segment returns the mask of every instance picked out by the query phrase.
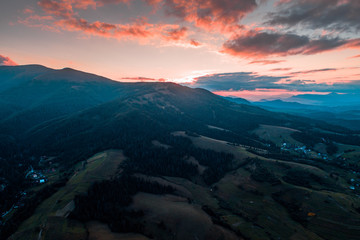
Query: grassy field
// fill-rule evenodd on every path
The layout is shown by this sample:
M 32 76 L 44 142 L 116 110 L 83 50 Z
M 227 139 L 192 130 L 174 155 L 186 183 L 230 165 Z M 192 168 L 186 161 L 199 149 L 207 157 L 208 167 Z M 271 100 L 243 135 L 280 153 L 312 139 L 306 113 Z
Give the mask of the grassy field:
M 22 224 L 15 235 L 14 234 L 11 239 L 52 239 L 54 232 L 60 236 L 66 237 L 67 235 L 74 236 L 74 238 L 61 238 L 64 239 L 79 239 L 75 237 L 78 232 L 82 234 L 85 230 L 82 225 L 72 226 L 65 217 L 71 212 L 74 206 L 73 201 L 74 197 L 79 194 L 85 193 L 91 184 L 100 180 L 106 179 L 115 174 L 119 165 L 125 158 L 122 151 L 114 150 L 110 150 L 95 155 L 84 162 L 79 163 L 75 169 L 77 169 L 66 185 L 57 192 L 40 204 L 33 215 Z M 42 231 L 41 236 L 39 237 L 39 231 Z
M 360 198 L 349 187 L 349 178 L 355 178 L 355 173 L 323 163 L 309 162 L 309 164 L 268 158 L 248 152 L 245 146 L 235 146 L 223 141 L 202 136 L 194 137 L 181 132 L 176 132 L 172 134 L 189 138 L 196 147 L 234 154 L 234 168 L 221 179 L 210 186 L 201 181 L 201 174 L 206 167 L 198 164 L 199 172 L 198 177 L 190 180 L 178 177 L 150 176 L 134 172 L 136 177 L 164 185 L 172 186 L 175 190 L 173 194 L 160 195 L 138 192 L 127 210 L 141 211 L 144 215 L 133 219 L 144 227 L 142 234 L 123 234 L 110 232 L 109 226 L 99 222 L 82 223 L 66 218 L 74 207 L 73 199 L 75 195 L 85 193 L 93 182 L 106 179 L 116 173 L 119 165 L 125 158 L 121 151 L 111 150 L 97 154 L 83 163 L 79 163 L 74 174 L 65 186 L 38 207 L 34 215 L 21 226 L 19 232 L 11 239 L 30 239 L 45 240 L 49 239 L 90 240 L 111 240 L 115 239 L 134 240 L 146 240 L 156 236 L 158 240 L 175 239 L 204 239 L 208 240 L 227 239 L 250 239 L 254 240 L 273 239 L 308 240 L 347 239 L 351 240 L 360 239 Z M 153 145 L 159 147 L 171 147 L 154 140 Z M 353 146 L 341 146 L 338 151 L 344 151 Z M 190 156 L 187 160 L 197 165 L 197 160 Z M 356 154 L 360 151 L 356 150 L 345 154 Z M 288 128 L 280 130 L 289 132 Z
M 304 145 L 302 144 L 291 137 L 291 134 L 298 131 L 298 130 L 293 129 L 284 127 L 267 125 L 260 125 L 260 127 L 253 131 L 253 132 L 261 138 L 267 141 L 270 141 L 274 143 L 278 146 L 285 142 L 288 143 L 296 145 Z
M 292 239 L 359 239 L 359 215 L 354 207 L 360 207 L 360 199 L 349 192 L 347 180 L 349 172 L 323 164 L 321 168 L 306 164 L 266 158 L 249 153 L 242 147 L 229 145 L 225 142 L 201 136 L 197 137 L 191 137 L 182 132 L 175 132 L 176 135 L 187 137 L 198 147 L 233 153 L 235 158 L 240 160 L 246 157 L 256 158 L 258 163 L 280 180 L 280 184 L 273 185 L 266 182 L 258 182 L 251 178 L 251 173 L 254 165 L 248 164 L 226 174 L 224 178 L 213 186 L 213 191 L 205 195 L 203 187 L 197 185 L 192 192 L 202 192 L 206 200 L 202 204 L 210 205 L 215 212 L 220 215 L 222 220 L 236 230 L 242 233 L 249 239 L 275 239 L 279 238 Z M 287 183 L 282 179 L 289 171 L 296 172 L 302 172 L 312 174 L 315 180 L 309 180 L 310 188 Z M 295 205 L 301 209 L 295 211 L 300 217 L 304 216 L 305 225 L 293 219 L 291 213 Z M 271 196 L 276 193 L 280 193 L 281 205 Z M 331 171 L 337 172 L 341 177 L 337 179 L 331 177 Z M 347 156 L 358 154 L 357 148 L 354 152 L 346 153 Z M 338 150 L 347 150 L 350 146 L 344 146 Z M 185 181 L 176 180 L 178 184 L 184 185 Z M 186 189 L 190 189 L 192 184 L 188 184 Z M 280 129 L 289 133 L 289 129 Z M 215 198 L 217 202 L 211 201 Z
M 179 240 L 188 239 L 227 239 L 231 240 L 239 239 L 234 233 L 214 224 L 209 216 L 203 211 L 199 205 L 192 204 L 188 203 L 187 199 L 182 197 L 171 195 L 155 195 L 143 193 L 138 193 L 134 198 L 133 204 L 131 206 L 133 209 L 142 210 L 146 213 L 143 219 L 146 223 L 146 231 L 150 233 L 157 233 L 158 239 L 175 239 Z M 162 231 L 160 237 L 158 228 L 162 221 L 163 223 L 162 227 L 166 231 Z
M 246 148 L 239 146 L 235 146 L 228 144 L 228 142 L 211 138 L 203 136 L 194 137 L 188 135 L 184 132 L 180 131 L 172 133 L 176 136 L 180 136 L 189 138 L 196 147 L 204 149 L 210 149 L 219 152 L 223 152 L 230 153 L 234 155 L 235 164 L 233 165 L 238 165 L 244 163 L 245 160 L 249 157 L 256 157 L 258 156 L 254 154 L 247 151 Z
M 111 231 L 107 225 L 99 222 L 93 221 L 94 222 L 90 222 L 86 223 L 86 227 L 89 231 L 89 235 L 88 240 L 139 240 L 147 240 L 150 239 L 140 234 L 129 233 L 127 234 L 117 233 L 111 232 Z

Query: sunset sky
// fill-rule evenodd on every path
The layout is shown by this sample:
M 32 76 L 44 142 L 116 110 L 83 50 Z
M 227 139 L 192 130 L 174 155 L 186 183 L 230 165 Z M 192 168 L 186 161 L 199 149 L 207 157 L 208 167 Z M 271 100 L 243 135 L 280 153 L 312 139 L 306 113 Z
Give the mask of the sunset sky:
M 304 93 L 349 93 L 360 92 L 360 0 L 354 0 L 12 0 L 0 2 L 0 65 L 12 65 L 39 64 L 58 69 L 68 67 L 105 76 L 118 81 L 171 81 L 206 88 L 218 94 L 244 97 L 254 99 L 276 96 L 284 97 Z

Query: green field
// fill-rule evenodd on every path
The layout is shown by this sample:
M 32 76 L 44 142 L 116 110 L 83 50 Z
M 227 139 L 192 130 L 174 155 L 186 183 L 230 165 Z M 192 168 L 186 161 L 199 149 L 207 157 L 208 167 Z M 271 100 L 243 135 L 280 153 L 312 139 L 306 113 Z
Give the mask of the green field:
M 299 130 L 284 127 L 267 125 L 260 125 L 257 129 L 252 132 L 256 134 L 257 135 L 262 139 L 273 142 L 274 143 L 278 146 L 280 146 L 283 142 L 288 143 L 300 146 L 300 145 L 304 145 L 291 137 L 291 134 L 298 131 Z
M 85 193 L 92 183 L 106 179 L 120 171 L 119 165 L 125 158 L 121 151 L 111 150 L 97 154 L 85 162 L 77 164 L 73 175 L 66 185 L 40 205 L 33 216 L 24 222 L 18 232 L 10 239 L 36 239 L 41 240 L 54 239 L 114 240 L 112 239 L 141 240 L 151 239 L 153 235 L 158 239 L 204 239 L 208 240 L 223 239 L 247 239 L 258 240 L 269 239 L 316 240 L 339 239 L 359 239 L 360 233 L 360 199 L 349 188 L 348 179 L 355 176 L 351 172 L 320 162 L 313 165 L 291 161 L 267 158 L 247 151 L 246 146 L 235 146 L 219 140 L 203 136 L 194 137 L 182 132 L 174 132 L 173 135 L 190 138 L 195 147 L 234 154 L 233 169 L 229 171 L 217 182 L 207 186 L 201 179 L 201 175 L 207 167 L 199 164 L 193 156 L 188 156 L 184 160 L 194 164 L 199 168 L 198 176 L 192 179 L 164 176 L 150 176 L 138 173 L 132 173 L 135 177 L 166 186 L 172 186 L 176 191 L 172 194 L 158 195 L 140 192 L 133 196 L 132 202 L 126 209 L 130 211 L 141 211 L 143 215 L 132 220 L 143 225 L 142 234 L 134 233 L 112 233 L 108 225 L 96 221 L 83 223 L 66 218 L 74 208 L 73 198 L 77 195 Z M 158 141 L 153 140 L 154 147 L 172 148 Z M 353 151 L 345 154 L 358 154 L 357 148 Z M 345 150 L 352 146 L 341 146 Z

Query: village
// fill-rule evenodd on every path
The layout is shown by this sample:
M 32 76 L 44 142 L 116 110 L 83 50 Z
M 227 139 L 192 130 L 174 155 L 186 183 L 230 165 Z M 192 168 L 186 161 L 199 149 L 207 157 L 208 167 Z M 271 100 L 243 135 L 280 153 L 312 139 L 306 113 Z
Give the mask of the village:
M 290 152 L 294 152 L 310 158 L 320 159 L 323 161 L 329 162 L 331 161 L 335 161 L 337 165 L 339 165 L 343 167 L 348 167 L 346 163 L 346 158 L 342 155 L 347 152 L 346 151 L 335 154 L 333 156 L 329 156 L 329 155 L 325 153 L 321 153 L 314 150 L 305 146 L 297 146 L 297 145 L 284 142 L 281 146 L 281 150 L 284 151 Z M 352 178 L 348 180 L 349 188 L 349 189 L 358 193 L 360 193 L 360 173 L 359 169 L 352 169 L 352 172 L 357 178 L 358 179 Z M 360 195 L 357 196 L 360 197 Z
M 24 177 L 27 188 L 22 190 L 16 195 L 16 199 L 11 207 L 6 211 L 1 213 L 0 222 L 0 226 L 3 222 L 2 221 L 6 220 L 7 216 L 11 215 L 13 211 L 19 208 L 24 206 L 24 203 L 28 194 L 31 189 L 35 187 L 40 186 L 48 182 L 49 180 L 47 176 L 55 174 L 56 170 L 52 162 L 53 158 L 51 158 L 46 156 L 42 156 L 38 158 L 38 169 L 34 169 L 31 165 L 28 168 L 24 173 Z M 0 192 L 4 191 L 5 189 L 10 187 L 5 179 L 0 179 Z M 32 160 L 36 160 L 33 156 Z

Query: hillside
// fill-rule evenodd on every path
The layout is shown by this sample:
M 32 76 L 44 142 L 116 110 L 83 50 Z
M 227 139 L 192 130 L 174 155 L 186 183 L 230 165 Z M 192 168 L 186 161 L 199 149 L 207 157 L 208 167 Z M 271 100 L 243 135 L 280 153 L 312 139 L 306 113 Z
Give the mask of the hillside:
M 0 123 L 1 135 L 1 186 L 5 186 L 0 195 L 2 217 L 1 238 L 18 239 L 110 239 L 116 236 L 126 239 L 350 239 L 356 239 L 360 232 L 359 172 L 360 138 L 355 131 L 311 119 L 278 112 L 272 112 L 256 106 L 234 103 L 203 89 L 194 89 L 171 83 L 122 83 L 71 69 L 54 70 L 38 66 L 20 66 L 16 67 L 0 67 L 0 110 L 7 113 Z M 43 185 L 24 177 L 32 169 L 47 180 Z

